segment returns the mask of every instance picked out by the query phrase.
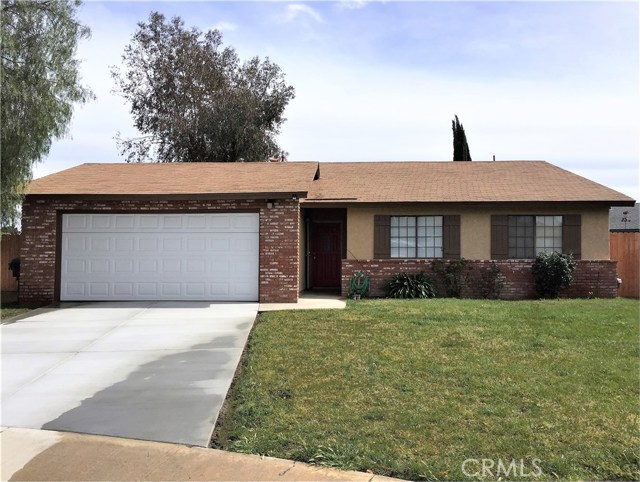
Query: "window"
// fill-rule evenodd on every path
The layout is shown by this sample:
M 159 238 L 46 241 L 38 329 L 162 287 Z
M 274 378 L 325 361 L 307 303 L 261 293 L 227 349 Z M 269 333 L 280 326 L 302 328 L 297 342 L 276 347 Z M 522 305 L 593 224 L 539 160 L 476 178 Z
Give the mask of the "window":
M 549 253 L 554 251 L 561 252 L 563 243 L 562 234 L 563 216 L 508 216 L 508 258 L 534 258 L 538 253 L 543 252 Z
M 443 220 L 442 216 L 391 216 L 390 221 L 390 258 L 439 258 L 443 257 Z

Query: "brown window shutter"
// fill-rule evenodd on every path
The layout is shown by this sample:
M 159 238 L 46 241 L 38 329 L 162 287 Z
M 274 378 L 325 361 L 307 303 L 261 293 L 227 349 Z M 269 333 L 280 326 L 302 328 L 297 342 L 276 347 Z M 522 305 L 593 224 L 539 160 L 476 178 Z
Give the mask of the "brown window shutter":
M 508 216 L 504 215 L 491 215 L 491 259 L 508 259 Z
M 390 258 L 390 215 L 374 215 L 374 258 L 378 259 L 383 258 Z
M 460 215 L 445 215 L 443 218 L 443 257 L 446 259 L 455 259 L 460 258 L 461 253 L 460 242 Z
M 564 254 L 572 253 L 575 259 L 581 259 L 581 215 L 565 215 L 563 218 L 562 245 L 563 244 L 562 250 Z

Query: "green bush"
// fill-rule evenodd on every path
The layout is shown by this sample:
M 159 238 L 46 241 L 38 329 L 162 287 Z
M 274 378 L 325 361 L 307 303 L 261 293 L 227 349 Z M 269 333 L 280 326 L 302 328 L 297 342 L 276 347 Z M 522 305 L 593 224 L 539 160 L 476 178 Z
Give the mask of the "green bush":
M 460 298 L 464 287 L 465 287 L 468 281 L 469 273 L 469 261 L 464 258 L 461 258 L 456 260 L 452 260 L 447 263 L 437 260 L 432 263 L 432 269 L 440 277 L 445 290 L 446 297 L 451 297 Z
M 433 298 L 436 294 L 432 279 L 423 272 L 419 273 L 401 273 L 393 276 L 386 284 L 385 289 L 388 297 L 393 298 Z
M 481 297 L 485 299 L 498 299 L 504 285 L 504 281 L 500 277 L 501 271 L 498 265 L 492 261 L 489 267 L 483 267 L 479 268 L 478 291 Z
M 535 283 L 535 287 L 538 294 L 541 298 L 557 298 L 559 293 L 562 288 L 568 288 L 571 284 L 573 280 L 573 273 L 576 264 L 571 254 L 554 253 L 539 253 L 532 267 Z

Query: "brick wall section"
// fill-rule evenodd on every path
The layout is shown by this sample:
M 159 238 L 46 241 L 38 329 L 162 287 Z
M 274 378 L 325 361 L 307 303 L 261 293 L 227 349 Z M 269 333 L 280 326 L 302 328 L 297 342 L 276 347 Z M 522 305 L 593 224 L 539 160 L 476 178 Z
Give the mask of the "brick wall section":
M 358 271 L 365 273 L 370 279 L 370 296 L 375 297 L 384 296 L 384 285 L 392 275 L 404 272 L 425 272 L 433 277 L 438 293 L 444 293 L 443 287 L 439 284 L 437 275 L 431 270 L 431 260 L 411 259 L 405 260 L 376 259 L 362 261 L 342 260 L 342 296 L 348 296 L 350 278 Z M 561 292 L 561 297 L 589 297 L 612 298 L 617 296 L 616 269 L 616 260 L 581 260 L 576 262 L 573 285 L 569 288 Z M 513 300 L 537 298 L 531 267 L 533 263 L 531 260 L 497 260 L 504 284 L 500 298 Z M 462 296 L 474 298 L 479 296 L 476 282 L 479 267 L 489 267 L 491 261 L 483 260 L 470 260 L 469 282 Z
M 56 301 L 54 296 L 57 231 L 57 216 L 58 212 L 87 211 L 105 212 L 114 211 L 129 211 L 139 213 L 158 211 L 209 212 L 238 210 L 260 212 L 260 248 L 259 289 L 261 302 L 296 302 L 298 297 L 299 202 L 290 200 L 276 200 L 273 207 L 268 209 L 264 200 L 143 200 L 103 201 L 56 199 L 35 199 L 27 197 L 23 205 L 22 216 L 23 241 L 21 251 L 20 301 L 25 304 L 42 305 Z

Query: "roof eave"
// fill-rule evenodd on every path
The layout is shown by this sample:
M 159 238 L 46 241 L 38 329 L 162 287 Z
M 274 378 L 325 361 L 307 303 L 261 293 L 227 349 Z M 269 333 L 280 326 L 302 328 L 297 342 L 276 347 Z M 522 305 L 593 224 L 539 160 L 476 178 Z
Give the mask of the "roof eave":
M 145 200 L 223 200 L 245 199 L 256 200 L 279 199 L 288 199 L 295 196 L 299 199 L 303 199 L 307 197 L 308 191 L 292 191 L 283 192 L 259 192 L 237 193 L 179 193 L 157 194 L 124 193 L 120 194 L 98 193 L 30 193 L 25 196 L 31 199 L 68 199 L 72 198 L 86 200 L 120 200 L 124 199 Z

